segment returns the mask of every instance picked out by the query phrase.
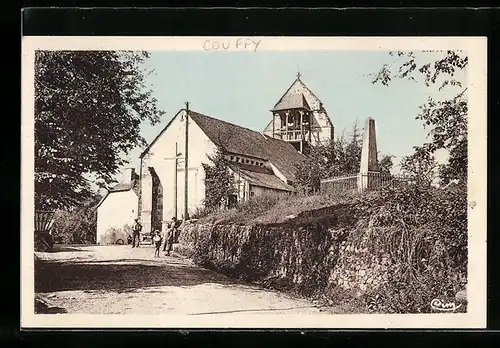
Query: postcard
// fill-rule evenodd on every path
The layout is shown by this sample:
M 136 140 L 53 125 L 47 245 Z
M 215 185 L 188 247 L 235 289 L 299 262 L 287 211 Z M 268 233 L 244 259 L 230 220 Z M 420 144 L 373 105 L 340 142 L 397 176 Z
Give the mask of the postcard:
M 325 329 L 380 328 L 486 328 L 487 97 L 487 42 L 485 37 L 46 37 L 24 36 L 22 44 L 21 327 L 28 328 L 321 328 Z

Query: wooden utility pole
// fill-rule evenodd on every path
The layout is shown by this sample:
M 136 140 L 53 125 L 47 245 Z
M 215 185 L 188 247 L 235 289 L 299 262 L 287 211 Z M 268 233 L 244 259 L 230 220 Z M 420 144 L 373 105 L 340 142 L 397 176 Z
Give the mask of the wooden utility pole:
M 177 176 L 178 156 L 178 144 L 176 141 L 175 145 L 175 149 L 174 168 L 174 217 L 177 218 L 177 196 L 178 186 Z
M 189 129 L 188 131 L 189 125 L 189 102 L 186 102 L 186 114 L 185 123 L 186 121 L 185 130 L 185 152 L 184 156 L 185 164 L 184 195 L 185 193 L 184 202 L 184 219 L 185 221 L 189 219 L 188 206 L 188 139 Z
M 141 156 L 140 159 L 140 164 L 139 183 L 139 194 L 138 205 L 137 218 L 141 220 L 142 210 L 143 199 L 142 195 L 143 175 L 143 156 Z

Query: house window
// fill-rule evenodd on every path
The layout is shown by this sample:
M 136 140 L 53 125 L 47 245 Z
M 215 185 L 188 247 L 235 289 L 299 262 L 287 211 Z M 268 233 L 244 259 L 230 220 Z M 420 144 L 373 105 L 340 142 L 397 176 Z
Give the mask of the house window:
M 233 160 L 234 158 L 234 156 L 231 156 L 230 159 Z
M 255 193 L 254 192 L 250 192 L 250 196 L 253 197 Z
M 251 162 L 247 159 L 246 162 L 247 163 Z
M 237 157 L 236 158 L 236 162 L 239 162 L 239 159 L 241 158 Z
M 252 166 L 254 163 L 254 161 L 251 161 Z

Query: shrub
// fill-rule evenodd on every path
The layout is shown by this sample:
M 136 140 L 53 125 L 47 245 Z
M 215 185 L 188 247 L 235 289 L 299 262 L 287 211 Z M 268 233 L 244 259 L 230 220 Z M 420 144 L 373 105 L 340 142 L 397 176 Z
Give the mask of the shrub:
M 54 240 L 62 244 L 93 244 L 96 242 L 97 228 L 97 216 L 95 210 L 87 209 L 76 209 L 72 210 L 56 210 L 52 229 L 53 227 Z
M 234 177 L 229 168 L 229 161 L 226 157 L 227 153 L 223 147 L 218 147 L 214 155 L 207 155 L 211 163 L 212 164 L 203 164 L 205 175 L 205 192 L 204 207 L 210 210 L 215 210 L 221 208 L 225 208 L 228 204 L 230 196 L 236 192 L 234 185 Z
M 235 208 L 229 209 L 216 209 L 204 208 L 198 210 L 200 216 L 206 220 L 228 223 L 246 223 L 262 213 L 267 211 L 280 202 L 280 200 L 287 200 L 288 197 L 281 194 L 271 193 L 267 193 L 262 195 L 254 197 L 237 205 Z
M 465 287 L 467 275 L 467 192 L 465 187 L 459 185 L 445 189 L 439 189 L 428 186 L 413 185 L 405 188 L 388 189 L 358 205 L 359 226 L 350 236 L 350 242 L 359 247 L 369 247 L 375 253 L 389 253 L 395 265 L 391 272 L 392 279 L 376 292 L 380 296 L 378 308 L 384 311 L 402 313 L 430 312 L 430 302 L 437 297 L 449 297 Z
M 216 210 L 206 207 L 197 207 L 195 210 L 190 216 L 191 219 L 200 219 L 210 215 L 211 214 L 213 214 Z
M 132 227 L 128 225 L 126 225 L 121 228 L 114 227 L 107 230 L 105 234 L 103 235 L 102 236 L 100 240 L 100 244 L 121 244 L 122 241 L 124 243 L 122 244 L 127 244 L 127 240 L 129 236 L 132 236 L 133 230 L 132 232 Z
M 275 193 L 269 193 L 259 196 L 254 197 L 249 200 L 242 203 L 233 209 L 219 210 L 209 213 L 199 220 L 203 223 L 213 222 L 230 224 L 230 223 L 250 225 L 261 224 L 272 224 L 281 223 L 292 217 L 298 216 L 304 212 L 311 211 L 339 204 L 350 203 L 356 202 L 364 196 L 356 192 L 349 192 L 340 196 L 318 195 L 311 195 L 293 194 L 287 195 Z

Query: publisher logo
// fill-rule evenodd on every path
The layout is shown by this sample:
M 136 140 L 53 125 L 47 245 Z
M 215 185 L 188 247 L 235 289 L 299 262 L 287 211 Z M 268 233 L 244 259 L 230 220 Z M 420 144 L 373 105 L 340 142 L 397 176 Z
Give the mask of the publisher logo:
M 454 302 L 441 299 L 433 299 L 430 304 L 431 308 L 437 311 L 450 312 L 456 311 L 458 309 L 463 305 L 461 303 L 457 304 Z

